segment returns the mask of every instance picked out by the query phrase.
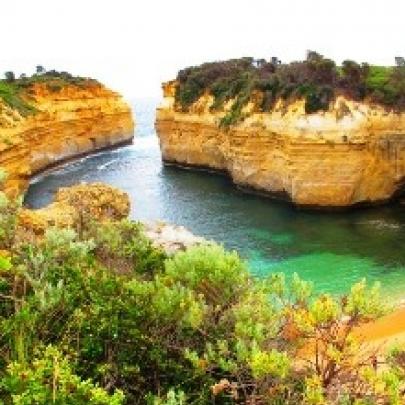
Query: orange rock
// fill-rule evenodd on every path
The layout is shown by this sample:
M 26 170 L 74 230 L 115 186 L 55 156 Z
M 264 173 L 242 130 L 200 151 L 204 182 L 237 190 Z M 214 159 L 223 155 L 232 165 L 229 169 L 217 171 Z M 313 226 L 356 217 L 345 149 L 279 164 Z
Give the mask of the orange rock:
M 405 347 L 405 308 L 402 307 L 389 314 L 373 322 L 371 322 L 357 329 L 356 333 L 358 337 L 366 342 L 377 344 L 387 348 L 396 346 Z
M 303 99 L 286 106 L 280 99 L 272 112 L 257 113 L 252 102 L 243 109 L 247 116 L 245 120 L 225 131 L 217 125 L 226 112 L 213 112 L 209 110 L 214 98 L 206 94 L 190 107 L 190 113 L 179 112 L 175 107 L 175 81 L 163 85 L 164 99 L 157 111 L 156 123 L 163 159 L 170 163 L 216 169 L 227 172 L 236 184 L 289 200 L 298 205 L 322 207 L 345 207 L 361 203 L 378 203 L 387 201 L 400 191 L 405 179 L 405 115 L 387 111 L 381 107 L 355 102 L 339 96 L 328 112 L 306 115 Z M 225 105 L 224 110 L 230 109 L 231 101 Z
M 66 85 L 57 92 L 51 92 L 45 83 L 35 84 L 30 90 L 31 97 L 29 101 L 39 111 L 35 114 L 24 117 L 0 100 L 0 167 L 4 168 L 9 174 L 5 187 L 6 191 L 11 194 L 24 191 L 28 184 L 28 179 L 34 174 L 61 161 L 97 150 L 130 141 L 133 137 L 134 123 L 129 105 L 123 99 L 120 95 L 94 81 L 83 87 Z

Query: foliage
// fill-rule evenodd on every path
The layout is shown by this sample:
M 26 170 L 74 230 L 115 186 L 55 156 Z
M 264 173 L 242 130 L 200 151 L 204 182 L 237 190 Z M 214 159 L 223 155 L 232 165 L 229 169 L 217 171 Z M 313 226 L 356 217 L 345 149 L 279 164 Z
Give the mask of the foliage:
M 19 88 L 15 81 L 12 83 L 5 81 L 0 80 L 0 98 L 2 101 L 13 109 L 17 110 L 22 116 L 26 116 L 35 112 L 35 108 L 29 104 L 21 97 Z
M 67 72 L 59 72 L 55 70 L 46 71 L 41 65 L 36 66 L 36 73 L 29 77 L 23 73 L 18 80 L 12 71 L 5 72 L 5 79 L 0 81 L 0 99 L 7 105 L 16 110 L 23 116 L 27 116 L 31 114 L 35 114 L 37 110 L 32 103 L 31 96 L 31 89 L 34 84 L 42 83 L 45 84 L 48 90 L 53 93 L 58 92 L 66 85 L 71 85 L 83 88 L 97 83 L 95 80 L 72 75 Z
M 21 206 L 22 202 L 21 198 L 14 199 L 10 199 L 6 194 L 1 188 L 7 178 L 7 174 L 4 169 L 0 168 L 0 249 L 8 249 L 13 245 L 14 241 L 17 222 L 16 215 L 18 210 Z
M 243 107 L 252 101 L 257 111 L 269 111 L 275 108 L 276 100 L 283 99 L 290 103 L 302 97 L 305 101 L 305 110 L 308 114 L 328 109 L 331 102 L 338 95 L 342 94 L 355 100 L 366 100 L 401 111 L 405 109 L 405 67 L 401 62 L 404 58 L 395 58 L 398 62 L 396 67 L 371 66 L 365 63 L 361 65 L 349 60 L 344 61 L 341 67 L 336 66 L 335 62 L 313 51 L 309 51 L 306 60 L 283 65 L 278 59 L 273 57 L 269 62 L 248 57 L 219 62 L 205 63 L 199 66 L 190 67 L 180 71 L 177 76 L 176 107 L 186 112 L 203 94 L 211 94 L 214 98 L 211 110 L 222 110 L 226 102 L 233 100 L 231 108 L 227 110 L 220 123 L 224 128 L 235 124 L 244 118 Z
M 6 254 L 0 261 L 0 398 L 4 404 L 133 404 L 170 405 L 220 403 L 318 404 L 335 403 L 343 397 L 347 403 L 401 403 L 404 399 L 404 357 L 401 351 L 394 351 L 386 367 L 375 370 L 373 356 L 356 336 L 357 326 L 378 316 L 384 311 L 377 286 L 368 288 L 364 280 L 356 284 L 345 297 L 314 296 L 311 283 L 302 280 L 296 275 L 287 282 L 282 274 L 274 274 L 265 279 L 254 279 L 237 254 L 214 244 L 196 246 L 168 257 L 144 236 L 141 225 L 128 221 L 98 223 L 88 220 L 80 232 L 70 229 L 49 229 L 43 237 L 26 242 L 10 237 Z
M 94 385 L 90 380 L 81 380 L 78 376 L 73 373 L 68 358 L 63 355 L 59 350 L 52 346 L 48 346 L 37 350 L 30 365 L 16 362 L 12 362 L 8 366 L 6 375 L 2 381 L 3 388 L 6 392 L 11 394 L 13 404 L 20 405 L 38 404 L 39 405 L 55 404 L 72 405 L 85 405 L 89 404 L 100 405 L 122 405 L 124 398 L 122 391 L 117 391 L 111 396 L 103 389 Z
M 91 222 L 86 233 L 86 238 L 90 238 L 94 239 L 97 247 L 96 252 L 96 256 L 105 266 L 113 271 L 117 271 L 121 274 L 130 273 L 134 271 L 141 273 L 151 273 L 161 270 L 165 256 L 164 252 L 153 247 L 151 241 L 144 236 L 142 225 L 131 221 L 124 220 L 116 223 L 102 224 Z
M 5 78 L 6 82 L 9 82 L 10 83 L 15 81 L 15 76 L 14 72 L 10 71 L 8 71 L 4 73 Z

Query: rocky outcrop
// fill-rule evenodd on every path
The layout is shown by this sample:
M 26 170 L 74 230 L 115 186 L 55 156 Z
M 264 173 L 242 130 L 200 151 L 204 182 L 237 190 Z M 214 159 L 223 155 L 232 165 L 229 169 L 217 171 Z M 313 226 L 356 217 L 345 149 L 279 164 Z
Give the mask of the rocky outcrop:
M 120 95 L 95 82 L 90 82 L 85 86 L 66 85 L 59 89 L 53 90 L 44 83 L 38 83 L 29 88 L 29 103 L 37 110 L 35 114 L 24 117 L 0 100 L 0 167 L 4 168 L 8 174 L 6 189 L 10 194 L 16 194 L 25 190 L 30 177 L 34 174 L 61 161 L 83 154 L 130 141 L 133 136 L 134 123 L 130 108 Z
M 368 204 L 385 202 L 401 194 L 405 187 L 405 115 L 385 110 L 381 107 L 355 102 L 338 96 L 329 111 L 306 115 L 303 100 L 287 105 L 280 100 L 273 111 L 268 113 L 256 113 L 252 104 L 246 105 L 244 112 L 247 116 L 243 122 L 227 129 L 220 129 L 219 122 L 225 112 L 213 113 L 209 109 L 213 101 L 212 96 L 206 95 L 198 100 L 187 113 L 177 111 L 174 104 L 175 86 L 172 81 L 164 85 L 164 101 L 157 111 L 156 126 L 164 162 L 226 171 L 237 185 L 289 200 L 300 206 L 323 207 L 346 207 L 358 204 Z M 231 108 L 229 102 L 224 110 Z
M 167 254 L 172 254 L 180 250 L 184 250 L 195 245 L 209 243 L 206 239 L 196 236 L 184 227 L 165 223 L 163 222 L 151 222 L 144 224 L 145 234 L 151 241 L 152 239 L 154 245 L 163 249 Z
M 130 210 L 130 203 L 129 196 L 124 192 L 114 187 L 101 183 L 84 183 L 77 185 L 59 189 L 56 194 L 52 203 L 41 209 L 34 210 L 22 208 L 18 211 L 17 232 L 16 240 L 20 242 L 25 241 L 32 241 L 42 237 L 50 227 L 81 229 L 83 222 L 90 219 L 101 222 L 108 221 L 118 221 L 128 217 Z M 172 254 L 179 250 L 184 250 L 197 244 L 208 243 L 205 239 L 194 235 L 184 227 L 169 224 L 162 222 L 152 222 L 143 224 L 145 234 L 152 242 L 154 246 L 162 248 L 168 254 Z
M 130 205 L 129 196 L 124 192 L 114 187 L 101 183 L 94 183 L 88 184 L 85 183 L 77 185 L 59 189 L 56 194 L 52 203 L 44 208 L 35 210 L 25 209 L 21 209 L 18 214 L 18 228 L 24 235 L 42 236 L 48 228 L 52 227 L 67 228 L 78 228 L 84 216 L 96 221 L 119 220 L 127 217 L 130 210 Z

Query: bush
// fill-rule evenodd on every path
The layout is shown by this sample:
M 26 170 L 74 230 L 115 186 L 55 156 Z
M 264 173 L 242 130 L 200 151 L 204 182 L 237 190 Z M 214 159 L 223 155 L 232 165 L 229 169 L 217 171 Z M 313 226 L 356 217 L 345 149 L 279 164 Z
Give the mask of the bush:
M 276 100 L 280 98 L 290 103 L 299 98 L 305 98 L 305 111 L 309 114 L 328 109 L 331 101 L 339 94 L 360 101 L 365 99 L 402 112 L 405 107 L 405 80 L 404 65 L 400 63 L 394 68 L 390 67 L 371 66 L 365 63 L 361 64 L 348 60 L 344 61 L 341 67 L 337 67 L 334 61 L 310 50 L 305 61 L 286 64 L 279 63 L 276 57 L 270 62 L 250 58 L 232 59 L 227 61 L 208 63 L 182 70 L 177 74 L 176 109 L 186 112 L 205 92 L 215 97 L 211 109 L 220 112 L 227 101 L 235 100 L 231 110 L 223 116 L 219 126 L 229 127 L 243 120 L 242 109 L 249 101 L 254 103 L 256 111 L 268 111 L 273 108 Z M 262 97 L 253 97 L 256 92 L 261 92 Z
M 265 279 L 254 279 L 238 255 L 214 244 L 197 246 L 168 257 L 147 240 L 140 225 L 127 221 L 100 223 L 89 223 L 80 235 L 70 229 L 48 229 L 44 238 L 23 244 L 10 240 L 7 256 L 0 259 L 0 396 L 4 404 L 97 404 L 146 403 L 150 404 L 265 403 L 284 404 L 335 403 L 338 398 L 346 398 L 348 404 L 360 398 L 378 403 L 399 403 L 403 402 L 404 370 L 401 352 L 394 352 L 384 370 L 375 370 L 366 347 L 356 339 L 356 326 L 382 315 L 384 310 L 377 285 L 369 289 L 364 281 L 357 283 L 346 296 L 314 295 L 311 284 L 295 276 L 287 283 L 283 275 L 272 275 Z
M 122 392 L 118 391 L 111 396 L 103 389 L 94 385 L 90 380 L 82 380 L 72 372 L 71 365 L 66 357 L 57 349 L 51 346 L 46 347 L 37 351 L 31 364 L 24 364 L 16 362 L 10 363 L 7 369 L 7 373 L 2 382 L 2 386 L 5 392 L 12 397 L 13 404 L 20 405 L 36 404 L 41 405 L 55 404 L 72 405 L 85 405 L 89 404 L 100 405 L 119 405 L 123 404 L 124 396 Z
M 15 76 L 14 72 L 10 71 L 8 71 L 4 73 L 5 78 L 6 82 L 7 82 L 11 83 L 15 81 Z

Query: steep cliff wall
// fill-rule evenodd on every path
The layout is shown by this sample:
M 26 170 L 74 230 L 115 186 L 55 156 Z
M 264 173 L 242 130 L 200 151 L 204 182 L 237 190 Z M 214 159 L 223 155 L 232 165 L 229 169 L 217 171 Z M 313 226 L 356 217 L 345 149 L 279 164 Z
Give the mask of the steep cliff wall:
M 208 95 L 201 97 L 186 113 L 178 111 L 174 106 L 175 87 L 172 81 L 163 86 L 164 101 L 157 111 L 156 126 L 164 161 L 181 165 L 196 166 L 226 171 L 237 185 L 254 189 L 278 197 L 290 200 L 297 205 L 319 207 L 344 207 L 364 203 L 379 203 L 389 200 L 403 189 L 405 182 L 405 114 L 389 112 L 382 108 L 348 100 L 338 96 L 329 111 L 305 115 L 304 102 L 300 101 L 287 105 L 279 101 L 273 111 L 268 113 L 255 113 L 252 104 L 247 105 L 244 110 L 247 116 L 244 121 L 227 129 L 221 129 L 218 124 L 225 113 L 210 113 L 213 98 Z
M 120 95 L 95 82 L 85 86 L 67 85 L 59 89 L 51 89 L 44 83 L 35 84 L 29 90 L 29 103 L 36 109 L 36 113 L 24 117 L 0 99 L 0 167 L 4 168 L 8 174 L 6 189 L 9 193 L 15 194 L 24 190 L 28 183 L 28 179 L 35 173 L 63 160 L 79 155 L 107 147 L 130 141 L 133 136 L 134 124 L 130 108 L 124 101 Z

